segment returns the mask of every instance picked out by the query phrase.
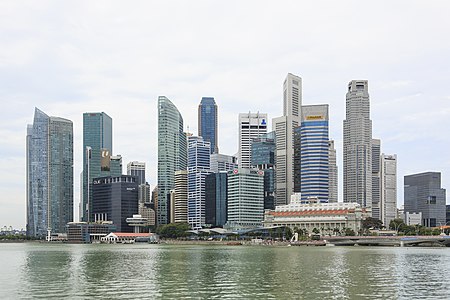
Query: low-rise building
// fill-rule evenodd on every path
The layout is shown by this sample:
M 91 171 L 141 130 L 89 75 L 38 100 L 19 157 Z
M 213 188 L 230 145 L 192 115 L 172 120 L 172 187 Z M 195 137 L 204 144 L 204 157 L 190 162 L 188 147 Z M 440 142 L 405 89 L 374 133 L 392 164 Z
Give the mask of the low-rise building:
M 107 236 L 111 232 L 116 230 L 116 226 L 110 222 L 95 223 L 79 222 L 69 222 L 66 227 L 67 227 L 67 239 L 69 243 L 91 243 L 96 241 L 100 241 L 101 238 Z
M 416 213 L 406 212 L 404 214 L 404 221 L 406 225 L 421 225 L 422 221 L 422 213 L 420 212 Z
M 319 231 L 321 235 L 335 235 L 344 233 L 345 229 L 350 229 L 357 233 L 362 229 L 362 221 L 366 218 L 370 216 L 370 212 L 368 208 L 363 208 L 357 203 L 320 203 L 315 197 L 306 201 L 301 201 L 295 193 L 291 198 L 291 203 L 287 205 L 278 206 L 273 210 L 266 210 L 264 218 L 264 227 L 281 226 L 286 226 L 292 229 L 296 227 L 305 231 L 311 234 L 315 229 Z

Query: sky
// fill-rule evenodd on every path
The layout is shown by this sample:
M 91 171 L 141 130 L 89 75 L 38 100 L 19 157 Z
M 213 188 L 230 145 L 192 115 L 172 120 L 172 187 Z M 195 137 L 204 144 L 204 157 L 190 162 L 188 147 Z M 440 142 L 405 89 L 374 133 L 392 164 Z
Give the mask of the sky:
M 0 1 L 0 226 L 26 227 L 26 170 L 25 141 L 27 124 L 32 124 L 35 106 L 49 115 L 72 119 L 74 127 L 74 207 L 78 208 L 80 196 L 79 180 L 82 167 L 82 113 L 104 111 L 113 118 L 113 155 L 122 154 L 124 170 L 128 161 L 146 161 L 148 180 L 153 189 L 157 180 L 157 97 L 164 94 L 177 106 L 183 116 L 186 129 L 197 135 L 197 109 L 202 96 L 214 97 L 219 108 L 219 152 L 225 154 L 236 154 L 238 145 L 238 114 L 250 111 L 268 113 L 271 128 L 271 119 L 282 115 L 282 84 L 288 72 L 297 75 L 303 79 L 303 104 L 330 104 L 330 137 L 336 141 L 338 160 L 340 201 L 342 201 L 342 131 L 345 114 L 345 97 L 348 81 L 356 79 L 368 79 L 374 138 L 382 139 L 382 153 L 398 155 L 398 207 L 403 204 L 403 175 L 428 171 L 442 171 L 442 187 L 450 189 L 450 17 L 450 2 L 446 1 L 38 1 Z

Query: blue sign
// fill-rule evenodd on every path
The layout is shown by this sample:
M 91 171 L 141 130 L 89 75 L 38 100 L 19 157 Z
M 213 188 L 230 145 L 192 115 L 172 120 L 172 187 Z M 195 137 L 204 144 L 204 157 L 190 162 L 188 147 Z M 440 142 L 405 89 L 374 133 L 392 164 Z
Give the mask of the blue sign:
M 262 118 L 261 125 L 266 125 L 266 121 L 267 120 L 263 119 Z

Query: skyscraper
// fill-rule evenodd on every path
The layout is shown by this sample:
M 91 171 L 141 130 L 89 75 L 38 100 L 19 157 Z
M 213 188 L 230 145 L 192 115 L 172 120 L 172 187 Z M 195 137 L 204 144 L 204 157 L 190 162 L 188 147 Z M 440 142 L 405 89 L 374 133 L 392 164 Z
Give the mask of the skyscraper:
M 235 156 L 233 156 L 222 154 L 214 153 L 216 154 L 211 154 L 210 159 L 210 168 L 211 172 L 216 173 L 220 172 L 221 171 L 229 171 L 234 169 L 238 167 L 237 160 Z
M 426 172 L 424 173 L 415 174 L 404 176 L 404 209 L 405 213 L 422 213 L 422 225 L 428 227 L 434 227 L 444 225 L 446 221 L 446 190 L 441 187 L 441 172 Z
M 169 223 L 168 206 L 170 203 L 170 192 L 174 187 L 175 171 L 182 170 L 186 170 L 187 164 L 187 148 L 186 135 L 183 131 L 183 119 L 180 113 L 174 104 L 169 99 L 164 96 L 159 96 L 158 101 L 158 187 L 157 210 L 157 221 L 158 225 Z
M 301 126 L 293 129 L 301 134 L 296 133 L 294 139 L 296 140 L 295 144 L 301 146 L 294 149 L 294 154 L 296 157 L 300 156 L 300 165 L 295 165 L 295 192 L 301 192 L 301 199 L 306 200 L 310 197 L 317 197 L 320 202 L 328 202 L 329 198 L 329 128 L 328 105 L 309 105 L 302 106 L 301 119 Z
M 338 201 L 338 172 L 337 161 L 336 150 L 334 146 L 334 141 L 330 139 L 329 144 L 329 197 L 329 203 L 337 203 Z
M 212 227 L 223 227 L 227 220 L 227 198 L 228 194 L 227 189 L 227 172 L 223 171 L 216 173 L 212 173 L 206 176 L 205 181 L 205 223 Z
M 28 125 L 26 138 L 27 152 L 26 156 L 27 164 L 27 236 L 42 237 L 47 235 L 47 230 L 58 233 L 66 232 L 66 224 L 73 221 L 73 126 L 72 121 L 57 117 L 50 117 L 36 107 L 33 125 Z
M 188 223 L 188 171 L 186 170 L 175 171 L 175 185 L 174 192 L 175 190 L 174 213 L 174 218 L 171 222 L 182 223 Z
M 201 137 L 192 136 L 188 138 L 188 223 L 191 225 L 192 229 L 201 229 L 205 222 L 205 179 L 208 174 L 210 174 L 210 143 L 206 141 Z
M 251 163 L 252 167 L 264 171 L 264 209 L 275 209 L 275 153 L 276 149 L 275 136 L 275 132 L 271 132 L 261 136 L 253 140 L 251 147 Z
M 383 222 L 384 226 L 388 227 L 391 221 L 396 218 L 397 206 L 397 155 L 387 155 L 383 153 L 381 156 L 380 165 L 381 163 L 380 171 L 381 175 L 380 190 L 380 220 Z
M 238 151 L 239 166 L 242 168 L 250 168 L 251 164 L 251 144 L 253 139 L 267 133 L 267 114 L 263 113 L 250 113 L 243 113 L 239 114 L 239 153 Z
M 83 153 L 82 192 L 81 198 L 82 204 L 82 211 L 80 211 L 80 216 L 83 221 L 91 221 L 88 216 L 88 211 L 92 210 L 92 190 L 92 182 L 93 178 L 112 175 L 115 176 L 119 176 L 122 174 L 111 174 L 112 138 L 112 120 L 105 112 L 97 113 L 83 113 Z
M 138 177 L 138 183 L 139 185 L 144 184 L 146 183 L 145 170 L 145 162 L 132 161 L 127 164 L 127 175 L 130 175 Z
M 218 153 L 218 108 L 215 101 L 213 97 L 203 97 L 199 105 L 198 110 L 198 135 L 202 137 L 206 141 L 210 142 L 210 153 Z
M 372 152 L 371 148 L 372 136 L 372 122 L 370 119 L 370 108 L 368 88 L 368 80 L 353 80 L 348 85 L 348 91 L 346 97 L 346 118 L 343 123 L 343 174 L 344 202 L 355 202 L 361 204 L 362 207 L 372 207 Z
M 276 134 L 276 151 L 275 155 L 276 167 L 276 205 L 285 205 L 290 202 L 290 198 L 294 191 L 294 129 L 300 125 L 300 121 L 302 100 L 302 79 L 295 75 L 289 73 L 286 78 L 283 85 L 283 116 L 273 119 L 272 127 Z
M 371 149 L 372 151 L 372 217 L 377 219 L 382 220 L 381 207 L 381 179 L 382 181 L 381 174 L 381 141 L 378 139 L 372 139 Z

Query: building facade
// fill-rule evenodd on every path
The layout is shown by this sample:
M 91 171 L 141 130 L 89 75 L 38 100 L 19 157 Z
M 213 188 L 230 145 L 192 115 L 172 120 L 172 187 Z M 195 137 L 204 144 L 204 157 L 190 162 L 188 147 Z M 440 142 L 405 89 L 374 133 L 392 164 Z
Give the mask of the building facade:
M 174 192 L 175 190 L 174 209 L 174 217 L 173 222 L 180 223 L 188 223 L 188 171 L 186 170 L 175 171 L 175 185 Z
M 119 232 L 133 232 L 133 228 L 127 225 L 126 219 L 138 213 L 139 209 L 138 196 L 138 186 L 136 177 L 127 175 L 122 175 L 115 177 L 102 177 L 93 179 L 92 194 L 92 212 L 90 217 L 92 221 L 97 222 L 112 221 Z
M 197 229 L 201 229 L 205 223 L 205 179 L 208 174 L 210 174 L 210 142 L 204 141 L 202 137 L 192 136 L 188 138 L 188 222 L 194 230 Z
M 261 136 L 253 140 L 251 147 L 251 167 L 260 170 L 264 171 L 264 209 L 275 209 L 275 155 L 276 147 L 275 136 L 275 132 L 271 132 Z
M 377 219 L 382 220 L 381 205 L 381 179 L 382 181 L 381 174 L 381 141 L 378 139 L 372 139 L 372 144 L 371 148 L 372 152 L 372 217 Z
M 157 214 L 157 225 L 168 224 L 169 218 L 170 190 L 174 189 L 175 181 L 175 171 L 182 170 L 186 170 L 187 166 L 187 146 L 186 135 L 183 130 L 183 119 L 180 113 L 174 104 L 169 99 L 162 95 L 158 99 L 158 185 Z
M 396 218 L 397 208 L 397 155 L 387 155 L 383 153 L 380 160 L 380 172 L 381 176 L 380 185 L 380 220 L 383 222 L 384 226 L 388 227 L 391 221 Z
M 227 189 L 227 172 L 222 171 L 218 173 L 212 173 L 206 176 L 205 183 L 205 221 L 208 227 L 222 227 L 226 224 L 227 218 L 227 198 L 228 194 Z
M 146 167 L 145 162 L 132 161 L 127 164 L 127 175 L 135 176 L 137 177 L 137 181 L 139 185 L 147 183 L 146 182 L 146 174 L 145 176 Z
M 275 185 L 276 194 L 275 205 L 285 205 L 289 203 L 290 197 L 294 192 L 294 128 L 299 127 L 300 125 L 302 98 L 302 79 L 295 75 L 289 73 L 286 78 L 283 85 L 283 116 L 273 119 L 272 129 L 276 135 L 276 151 L 275 155 L 276 167 L 276 187 Z
M 238 167 L 237 158 L 234 156 L 227 155 L 215 153 L 216 154 L 211 154 L 210 159 L 210 166 L 211 172 L 216 173 L 223 171 L 228 171 L 233 170 Z
M 329 143 L 329 194 L 329 198 L 328 202 L 331 203 L 337 203 L 338 201 L 338 172 L 337 161 L 336 150 L 334 144 L 334 140 L 330 140 Z
M 367 80 L 353 80 L 348 85 L 348 91 L 346 95 L 346 117 L 343 128 L 343 190 L 344 202 L 350 202 L 359 203 L 363 208 L 372 206 L 372 122 L 370 119 L 370 106 Z
M 239 114 L 239 152 L 238 150 L 239 167 L 244 168 L 250 168 L 251 164 L 251 144 L 253 139 L 267 133 L 267 114 L 263 113 L 250 113 L 243 113 Z
M 209 142 L 211 148 L 210 153 L 219 153 L 218 144 L 218 108 L 215 101 L 213 97 L 202 97 L 201 102 L 198 108 L 198 135 L 204 138 L 204 140 Z
M 328 202 L 329 198 L 329 130 L 328 105 L 309 105 L 307 106 L 302 106 L 301 122 L 301 126 L 294 129 L 295 133 L 294 138 L 296 140 L 295 144 L 301 146 L 294 149 L 294 157 L 300 156 L 300 164 L 294 166 L 295 175 L 294 190 L 296 193 L 301 192 L 302 201 L 312 197 L 317 197 L 320 202 Z
M 66 233 L 66 223 L 73 221 L 73 126 L 72 121 L 57 117 L 50 117 L 36 107 L 32 126 L 28 124 L 26 140 L 26 156 L 27 166 L 26 170 L 27 184 L 27 236 L 36 237 L 46 237 L 48 230 L 54 233 Z
M 256 227 L 262 226 L 264 211 L 264 172 L 259 170 L 253 170 L 244 168 L 240 168 L 228 172 L 228 196 L 227 219 L 226 227 L 237 229 L 255 228 Z
M 446 221 L 446 190 L 441 187 L 441 172 L 426 172 L 422 173 L 404 176 L 404 209 L 405 213 L 422 213 L 422 225 L 428 227 L 434 227 L 444 225 Z

